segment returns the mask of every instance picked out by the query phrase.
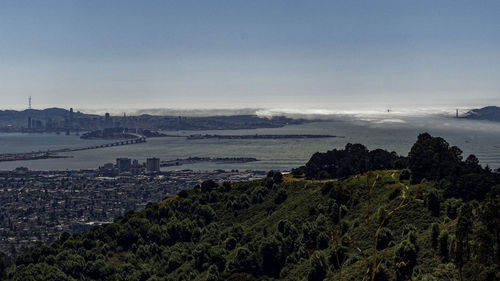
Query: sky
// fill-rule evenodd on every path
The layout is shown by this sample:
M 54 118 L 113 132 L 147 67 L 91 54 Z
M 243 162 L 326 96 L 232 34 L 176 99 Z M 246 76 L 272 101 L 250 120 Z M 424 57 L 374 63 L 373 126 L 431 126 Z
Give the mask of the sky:
M 500 93 L 500 1 L 355 1 L 285 1 L 191 0 L 169 1 L 46 0 L 42 1 L 2 0 L 0 6 L 0 109 L 25 109 L 31 95 L 34 108 L 61 107 L 83 109 L 116 108 L 282 108 L 308 109 L 353 108 L 360 106 L 385 108 L 402 104 L 409 106 L 447 105 L 452 106 L 498 104 Z

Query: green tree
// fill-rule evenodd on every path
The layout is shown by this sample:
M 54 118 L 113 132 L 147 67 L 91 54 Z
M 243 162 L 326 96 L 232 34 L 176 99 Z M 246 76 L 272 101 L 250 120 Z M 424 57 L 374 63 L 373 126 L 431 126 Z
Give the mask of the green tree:
M 477 241 L 480 247 L 477 247 L 478 257 L 483 263 L 494 262 L 500 265 L 500 185 L 493 186 L 486 197 L 485 201 L 480 209 L 479 218 L 482 227 L 482 231 L 478 231 L 479 236 Z
M 433 215 L 434 216 L 439 217 L 440 211 L 440 201 L 438 193 L 436 191 L 432 191 L 428 193 L 425 199 L 425 202 L 428 209 Z
M 387 248 L 390 242 L 393 241 L 393 234 L 391 230 L 385 227 L 382 227 L 380 231 L 378 236 L 377 243 L 377 249 L 380 250 Z
M 431 243 L 433 248 L 436 249 L 438 245 L 438 240 L 440 232 L 440 228 L 438 223 L 433 223 L 431 227 Z
M 396 269 L 398 280 L 408 280 L 411 275 L 412 270 L 416 263 L 417 251 L 415 245 L 407 240 L 403 240 L 397 247 L 394 256 L 394 262 Z
M 202 192 L 207 193 L 218 187 L 218 184 L 212 180 L 207 180 L 203 182 L 202 181 L 201 188 Z
M 311 257 L 309 261 L 310 263 L 310 267 L 308 275 L 308 281 L 322 281 L 325 279 L 327 271 L 327 264 L 325 259 L 324 256 L 316 252 Z
M 411 183 L 420 183 L 425 178 L 429 180 L 437 180 L 448 177 L 450 176 L 455 168 L 460 165 L 462 151 L 456 147 L 450 147 L 448 143 L 443 138 L 437 137 L 432 137 L 429 133 L 424 133 L 419 135 L 416 142 L 412 147 L 408 155 L 409 157 L 409 167 L 411 171 Z
M 258 268 L 258 264 L 254 254 L 248 248 L 244 247 L 241 247 L 236 249 L 236 254 L 234 258 L 229 264 L 229 270 L 232 272 L 239 272 L 256 273 Z
M 274 199 L 274 201 L 276 204 L 280 204 L 284 202 L 287 198 L 287 194 L 285 189 L 281 188 L 280 188 L 277 193 Z
M 269 276 L 277 278 L 284 264 L 285 259 L 283 247 L 281 243 L 275 239 L 271 238 L 264 241 L 260 248 L 260 254 L 262 261 L 262 269 L 264 273 Z
M 208 270 L 208 274 L 206 280 L 207 281 L 216 281 L 220 280 L 219 273 L 217 266 L 213 265 L 211 265 Z
M 461 205 L 460 209 L 456 227 L 454 249 L 454 261 L 457 267 L 459 272 L 459 277 L 462 281 L 462 269 L 466 261 L 468 261 L 470 256 L 470 250 L 469 241 L 472 230 L 472 206 L 468 203 Z
M 2 252 L 0 250 L 0 278 L 3 279 L 5 275 L 5 271 L 6 267 L 5 260 L 6 255 Z
M 448 237 L 448 233 L 446 230 L 442 230 L 440 234 L 438 239 L 439 241 L 439 252 L 441 256 L 446 261 L 448 260 L 449 250 Z
M 447 216 L 451 219 L 455 219 L 458 215 L 460 207 L 462 204 L 462 200 L 460 199 L 452 198 L 445 200 L 445 208 Z
M 283 182 L 283 176 L 281 172 L 275 172 L 272 178 L 273 178 L 273 182 L 276 184 L 279 184 Z

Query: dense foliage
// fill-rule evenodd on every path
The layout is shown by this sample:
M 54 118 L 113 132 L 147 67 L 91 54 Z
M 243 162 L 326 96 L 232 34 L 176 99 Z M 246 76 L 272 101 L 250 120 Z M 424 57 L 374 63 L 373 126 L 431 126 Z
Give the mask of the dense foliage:
M 315 153 L 305 165 L 291 171 L 294 175 L 299 176 L 303 175 L 310 179 L 324 179 L 343 178 L 368 171 L 390 169 L 403 169 L 408 168 L 412 173 L 402 174 L 402 179 L 410 178 L 412 184 L 417 184 L 423 181 L 437 181 L 444 192 L 443 196 L 447 198 L 460 198 L 467 201 L 476 199 L 482 201 L 491 187 L 498 181 L 498 174 L 493 173 L 488 167 L 482 168 L 476 155 L 469 155 L 464 161 L 461 150 L 457 147 L 449 145 L 443 138 L 433 137 L 426 132 L 418 136 L 417 141 L 410 150 L 408 157 L 399 156 L 394 152 L 389 152 L 381 149 L 369 150 L 361 144 L 347 144 L 344 149 L 335 149 L 322 153 Z
M 6 280 L 279 280 L 435 280 L 500 280 L 500 183 L 498 174 L 453 157 L 457 155 L 456 150 L 443 145 L 443 141 L 422 134 L 412 150 L 409 159 L 411 171 L 382 169 L 395 166 L 378 167 L 378 171 L 360 174 L 340 180 L 332 179 L 308 179 L 272 172 L 265 179 L 251 182 L 219 184 L 209 181 L 157 203 L 149 203 L 142 212 L 130 212 L 113 223 L 96 227 L 86 233 L 72 235 L 65 233 L 55 242 L 19 256 L 15 263 L 5 268 L 0 262 L 0 272 Z M 467 196 L 450 192 L 450 188 L 459 186 L 448 174 L 454 171 L 435 166 L 437 162 L 429 164 L 428 168 L 439 171 L 428 171 L 418 161 L 428 161 L 417 156 L 418 150 L 425 154 L 430 147 L 429 155 L 457 164 L 462 171 L 476 175 L 480 183 L 485 179 L 481 192 L 473 192 Z M 366 149 L 350 146 L 345 150 L 357 152 L 355 159 L 365 159 Z M 394 166 L 399 157 L 392 157 L 387 162 Z
M 462 151 L 458 147 L 449 145 L 443 138 L 437 137 L 433 137 L 427 133 L 419 134 L 417 141 L 410 150 L 408 158 L 409 162 L 408 168 L 411 170 L 411 183 L 419 183 L 423 180 L 439 181 L 440 186 L 443 191 L 446 198 L 454 197 L 461 198 L 466 201 L 473 200 L 482 200 L 490 189 L 498 180 L 498 174 L 493 173 L 488 167 L 482 168 L 476 156 L 470 155 L 463 161 Z
M 308 178 L 318 179 L 337 178 L 343 178 L 372 170 L 380 170 L 387 169 L 402 168 L 406 166 L 406 159 L 397 155 L 395 152 L 390 152 L 381 149 L 369 150 L 364 146 L 360 144 L 354 144 L 348 143 L 344 149 L 334 149 L 325 153 L 315 153 L 307 163 L 302 167 L 293 170 L 292 174 L 299 175 L 304 174 Z

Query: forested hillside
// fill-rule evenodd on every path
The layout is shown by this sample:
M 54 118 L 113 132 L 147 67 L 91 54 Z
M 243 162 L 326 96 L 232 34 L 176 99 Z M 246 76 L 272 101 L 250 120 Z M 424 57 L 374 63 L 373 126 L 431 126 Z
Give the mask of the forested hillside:
M 4 280 L 280 280 L 500 280 L 500 174 L 480 166 L 474 155 L 463 160 L 460 149 L 448 145 L 443 139 L 422 133 L 406 158 L 381 150 L 369 151 L 361 145 L 347 145 L 346 149 L 315 154 L 305 166 L 294 170 L 293 176 L 270 172 L 265 180 L 230 184 L 209 181 L 157 203 L 151 203 L 141 212 L 131 212 L 112 223 L 94 228 L 85 234 L 70 235 L 65 233 L 55 242 L 19 256 L 13 264 L 0 267 Z

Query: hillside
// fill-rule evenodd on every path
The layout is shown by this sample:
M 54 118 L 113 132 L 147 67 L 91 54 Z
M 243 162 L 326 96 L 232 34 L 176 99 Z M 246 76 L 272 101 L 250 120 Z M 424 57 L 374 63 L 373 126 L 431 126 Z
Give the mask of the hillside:
M 99 130 L 105 128 L 114 128 L 121 127 L 156 131 L 157 130 L 175 131 L 176 130 L 233 130 L 242 129 L 273 128 L 306 123 L 313 120 L 295 119 L 282 116 L 276 116 L 269 118 L 262 117 L 255 115 L 238 115 L 190 116 L 166 116 L 142 114 L 129 116 L 123 115 L 116 116 L 87 114 L 79 112 L 74 112 L 59 108 L 49 108 L 47 109 L 29 109 L 21 111 L 9 110 L 0 110 L 0 132 L 16 132 L 29 130 L 31 132 L 45 132 L 64 131 L 68 129 L 75 131 L 90 131 Z
M 488 106 L 479 109 L 475 109 L 468 111 L 464 117 L 464 118 L 482 120 L 496 121 L 499 122 L 500 120 L 500 107 L 494 106 Z
M 96 227 L 80 236 L 64 233 L 58 241 L 20 256 L 5 271 L 5 280 L 322 280 L 454 280 L 498 280 L 500 255 L 500 197 L 499 174 L 480 167 L 470 156 L 463 162 L 459 152 L 441 139 L 422 133 L 407 159 L 384 151 L 371 152 L 358 145 L 317 155 L 304 167 L 295 171 L 295 176 L 270 172 L 266 179 L 251 182 L 219 184 L 209 181 L 157 203 L 149 203 L 144 211 L 128 213 L 111 224 Z M 458 191 L 467 186 L 463 181 L 470 177 L 478 184 L 466 196 Z M 344 164 L 328 166 L 328 158 L 333 155 L 342 158 Z M 386 167 L 396 163 L 406 163 L 410 170 Z M 387 168 L 371 171 L 371 167 L 383 165 Z M 449 176 L 457 171 L 461 172 L 459 176 Z M 395 157 L 375 157 L 391 154 Z

